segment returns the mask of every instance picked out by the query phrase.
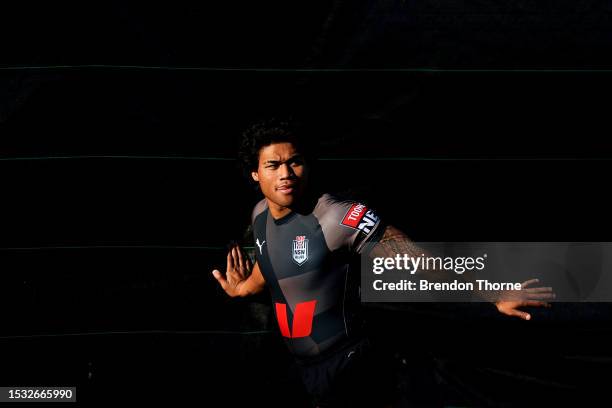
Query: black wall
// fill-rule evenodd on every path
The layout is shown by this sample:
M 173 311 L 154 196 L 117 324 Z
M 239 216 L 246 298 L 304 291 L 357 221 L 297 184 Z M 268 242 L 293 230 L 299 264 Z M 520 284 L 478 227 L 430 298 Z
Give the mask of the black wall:
M 0 382 L 5 385 L 77 385 L 82 401 L 112 400 L 114 392 L 132 400 L 166 398 L 211 400 L 217 395 L 235 395 L 234 404 L 249 402 L 249 391 L 273 407 L 305 399 L 276 331 L 265 296 L 249 301 L 226 300 L 209 273 L 223 264 L 225 243 L 243 236 L 256 195 L 244 182 L 234 160 L 241 130 L 258 117 L 295 113 L 312 124 L 312 141 L 320 153 L 317 184 L 326 190 L 354 189 L 387 219 L 421 241 L 610 241 L 608 184 L 612 151 L 608 113 L 612 82 L 610 2 L 362 1 L 328 2 L 264 2 L 168 5 L 109 3 L 99 6 L 3 6 L 1 30 L 4 41 L 0 64 L 0 275 L 3 312 Z M 534 310 L 531 323 L 504 318 L 488 305 L 377 306 L 369 309 L 381 338 L 397 356 L 404 378 L 416 399 L 442 396 L 447 403 L 521 406 L 582 401 L 604 393 L 609 360 L 610 312 L 607 304 L 556 304 L 549 310 Z M 239 394 L 228 378 L 249 380 Z M 171 387 L 187 385 L 178 397 Z M 435 390 L 429 379 L 434 374 L 440 384 Z

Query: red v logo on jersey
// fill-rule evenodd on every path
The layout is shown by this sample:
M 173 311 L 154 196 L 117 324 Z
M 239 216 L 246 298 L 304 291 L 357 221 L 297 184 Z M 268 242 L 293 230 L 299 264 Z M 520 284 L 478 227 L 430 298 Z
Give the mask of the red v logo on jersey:
M 289 329 L 286 304 L 282 303 L 275 303 L 277 318 L 281 332 L 284 337 L 293 338 L 307 337 L 311 334 L 315 308 L 317 300 L 313 300 L 311 301 L 298 303 L 295 308 L 295 312 L 293 318 L 293 326 L 291 332 Z

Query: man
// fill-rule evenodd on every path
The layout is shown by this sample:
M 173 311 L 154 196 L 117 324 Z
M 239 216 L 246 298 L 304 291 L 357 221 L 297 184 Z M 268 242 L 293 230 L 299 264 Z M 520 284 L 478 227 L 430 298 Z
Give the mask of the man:
M 358 258 L 365 251 L 378 254 L 413 253 L 415 247 L 405 234 L 392 226 L 384 224 L 371 209 L 360 203 L 340 199 L 328 194 L 315 194 L 309 186 L 309 147 L 299 129 L 286 122 L 272 120 L 255 125 L 245 132 L 241 152 L 243 164 L 259 187 L 265 198 L 254 207 L 252 218 L 256 260 L 254 266 L 238 245 L 232 247 L 227 257 L 226 274 L 214 269 L 213 274 L 228 296 L 242 297 L 257 293 L 268 286 L 281 333 L 300 370 L 304 384 L 318 407 L 354 406 L 375 407 L 388 405 L 393 397 L 393 381 L 387 360 L 378 355 L 365 332 L 360 313 Z M 542 300 L 499 301 L 496 305 L 500 312 L 528 320 L 530 315 L 518 309 L 522 306 L 546 306 Z M 543 289 L 535 294 L 547 298 L 547 290 Z

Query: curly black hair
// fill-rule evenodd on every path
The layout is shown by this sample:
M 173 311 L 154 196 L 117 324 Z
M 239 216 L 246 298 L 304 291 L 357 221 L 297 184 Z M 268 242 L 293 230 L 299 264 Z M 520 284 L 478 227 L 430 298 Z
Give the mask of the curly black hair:
M 259 162 L 259 155 L 261 148 L 274 143 L 279 143 L 288 142 L 293 144 L 307 162 L 312 162 L 314 156 L 311 147 L 314 143 L 309 143 L 306 138 L 308 137 L 305 126 L 297 120 L 292 118 L 272 118 L 254 124 L 244 131 L 242 135 L 242 139 L 239 151 L 239 160 L 244 174 L 247 179 L 252 182 L 251 173 L 257 170 Z

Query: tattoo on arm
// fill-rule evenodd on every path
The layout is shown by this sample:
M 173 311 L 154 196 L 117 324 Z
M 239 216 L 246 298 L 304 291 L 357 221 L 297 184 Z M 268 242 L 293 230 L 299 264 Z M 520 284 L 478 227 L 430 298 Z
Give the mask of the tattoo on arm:
M 393 257 L 397 254 L 406 254 L 411 257 L 420 256 L 425 252 L 420 248 L 404 233 L 398 229 L 392 226 L 387 226 L 381 239 L 371 252 L 371 256 L 376 257 L 376 256 Z

